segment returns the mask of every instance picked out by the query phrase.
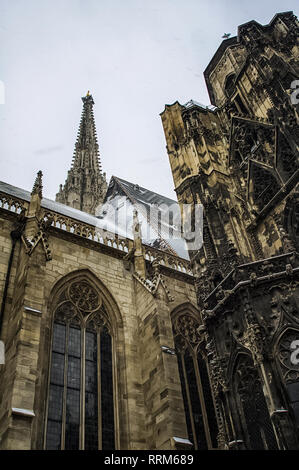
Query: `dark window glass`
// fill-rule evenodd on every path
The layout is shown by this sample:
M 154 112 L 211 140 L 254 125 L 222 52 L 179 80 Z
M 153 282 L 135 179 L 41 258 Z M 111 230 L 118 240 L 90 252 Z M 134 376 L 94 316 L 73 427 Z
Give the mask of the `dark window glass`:
M 295 402 L 291 403 L 291 405 L 292 406 L 295 417 L 297 427 L 299 428 L 299 402 Z
M 193 359 L 191 355 L 187 349 L 184 358 L 188 385 L 191 402 L 193 418 L 196 434 L 197 441 L 199 450 L 207 449 L 207 446 L 205 432 L 202 413 L 198 391 L 195 373 Z
M 183 369 L 182 362 L 181 354 L 178 354 L 178 364 L 180 379 L 181 383 L 182 393 L 184 404 L 185 413 L 187 429 L 188 433 L 189 440 L 193 443 L 194 443 L 194 439 L 193 435 L 191 422 L 190 415 L 190 411 L 189 409 L 187 395 L 185 381 Z
M 54 325 L 53 340 L 53 351 L 55 351 L 64 354 L 65 350 L 65 334 L 66 328 L 64 324 L 55 323 Z
M 251 358 L 246 357 L 241 359 L 235 375 L 237 383 L 237 397 L 242 408 L 246 426 L 245 433 L 249 440 L 248 445 L 252 450 L 277 449 L 277 444 L 261 383 L 256 369 Z
M 68 374 L 67 382 L 68 388 L 79 389 L 80 389 L 80 382 L 81 370 L 80 372 L 81 363 L 80 358 L 72 357 L 74 356 L 69 356 L 68 361 Z
M 60 421 L 62 420 L 62 414 L 63 392 L 63 388 L 62 386 L 52 385 L 50 388 L 49 400 L 48 417 L 48 418 L 53 420 Z
M 80 358 L 81 352 L 81 330 L 70 326 L 69 331 L 68 354 L 67 392 L 66 403 L 66 422 L 65 445 L 65 449 L 69 449 L 73 450 L 79 448 L 80 409 L 80 392 L 81 370 L 81 362 Z
M 299 382 L 292 382 L 294 383 L 290 383 L 286 386 L 289 397 L 291 407 L 292 407 L 297 427 L 299 428 Z
M 61 447 L 61 423 L 57 422 L 55 422 L 49 419 L 47 425 L 47 443 L 46 445 L 47 449 L 52 450 L 59 450 Z
M 114 417 L 113 394 L 112 360 L 112 349 L 111 338 L 107 330 L 105 328 L 101 333 L 100 343 L 101 345 L 101 390 L 102 412 L 102 450 L 112 450 L 115 448 L 114 433 Z
M 97 393 L 98 389 L 97 370 L 97 337 L 96 333 L 86 331 L 86 353 L 85 376 L 85 450 L 94 450 L 98 449 L 98 402 L 97 404 L 98 397 Z
M 50 377 L 51 384 L 63 385 L 64 381 L 64 355 L 63 355 L 59 353 L 53 352 L 52 356 L 51 371 L 51 379 Z
M 265 437 L 266 441 L 266 445 L 267 449 L 273 450 L 277 450 L 277 443 L 274 432 L 269 413 L 265 398 L 261 384 L 258 379 L 255 384 L 254 396 L 256 397 L 256 406 L 258 421 L 260 426 L 261 432 Z
M 46 444 L 46 449 L 60 449 L 62 441 L 64 449 L 75 450 L 81 447 L 80 440 L 84 431 L 84 450 L 95 450 L 99 448 L 108 449 L 115 449 L 115 437 L 113 390 L 112 341 L 107 328 L 98 333 L 88 326 L 85 332 L 85 363 L 82 364 L 83 330 L 76 325 L 67 326 L 61 322 L 54 323 L 53 336 L 50 379 Z M 99 443 L 99 400 L 101 400 L 101 418 L 102 442 Z M 85 390 L 81 389 L 82 371 L 85 376 Z M 100 335 L 101 348 L 98 352 L 98 335 Z M 62 428 L 65 428 L 65 435 L 62 437 Z M 100 388 L 101 396 L 97 396 Z
M 80 357 L 81 355 L 81 330 L 72 326 L 71 326 L 69 330 L 69 331 L 68 354 L 75 357 Z
M 53 343 L 52 348 L 53 350 L 51 362 L 50 388 L 49 393 L 48 417 L 47 430 L 47 437 L 46 448 L 52 450 L 60 449 L 61 443 L 62 414 L 63 400 L 64 368 L 64 355 L 65 345 L 66 325 L 55 323 L 53 330 Z
M 213 447 L 217 449 L 217 439 L 218 429 L 215 412 L 214 404 L 212 396 L 209 378 L 207 368 L 205 361 L 199 353 L 198 355 L 198 364 L 202 389 L 203 389 L 204 401 L 208 419 L 211 438 Z
M 93 361 L 97 361 L 97 337 L 96 333 L 87 330 L 86 333 L 86 360 Z
M 80 390 L 67 389 L 66 410 L 66 421 L 65 444 L 65 449 L 73 450 L 79 449 L 79 436 L 80 414 Z
M 289 396 L 291 402 L 295 402 L 299 401 L 299 382 L 295 382 L 287 384 L 287 389 Z

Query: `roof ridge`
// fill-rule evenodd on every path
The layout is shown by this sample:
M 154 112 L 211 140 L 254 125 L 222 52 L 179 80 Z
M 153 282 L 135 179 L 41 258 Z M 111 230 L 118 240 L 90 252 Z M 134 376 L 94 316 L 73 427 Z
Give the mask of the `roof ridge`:
M 178 202 L 174 199 L 172 199 L 167 196 L 165 196 L 152 190 L 139 185 L 138 183 L 133 183 L 127 180 L 118 177 L 113 175 L 112 178 L 113 178 L 121 182 L 123 182 L 128 183 L 128 184 L 133 186 L 135 185 L 139 186 L 140 189 L 143 189 L 156 195 L 160 197 L 175 203 L 178 204 Z

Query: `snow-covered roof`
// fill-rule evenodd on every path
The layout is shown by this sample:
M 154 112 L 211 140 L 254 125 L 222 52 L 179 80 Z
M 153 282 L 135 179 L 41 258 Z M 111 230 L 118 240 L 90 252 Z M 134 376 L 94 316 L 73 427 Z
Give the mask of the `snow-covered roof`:
M 128 238 L 133 238 L 133 213 L 136 209 L 138 213 L 138 218 L 141 225 L 142 240 L 144 244 L 166 251 L 185 259 L 189 260 L 188 252 L 186 243 L 181 234 L 181 216 L 179 204 L 175 201 L 145 188 L 117 177 L 113 176 L 110 181 L 105 200 L 99 215 L 103 220 L 109 220 L 117 214 L 117 219 L 115 223 L 118 227 L 119 232 L 125 232 Z
M 160 250 L 167 251 L 184 259 L 189 260 L 187 248 L 185 241 L 180 235 L 180 211 L 178 203 L 173 200 L 135 184 L 126 181 L 116 177 L 112 177 L 109 185 L 104 204 L 100 207 L 96 216 L 89 214 L 47 198 L 42 198 L 41 205 L 43 208 L 101 229 L 104 229 L 111 233 L 116 234 L 120 237 L 133 239 L 133 213 L 135 209 L 138 211 L 138 217 L 141 224 L 142 236 L 142 241 L 144 244 Z M 4 193 L 21 199 L 30 203 L 31 192 L 0 181 L 0 191 Z M 169 210 L 172 212 L 173 224 L 169 223 L 167 215 Z M 159 223 L 158 212 L 162 213 L 161 223 Z M 113 189 L 114 183 L 118 186 Z
M 41 204 L 43 208 L 50 210 L 85 223 L 96 226 L 98 225 L 98 219 L 94 216 L 71 207 L 49 199 L 43 197 Z M 31 192 L 0 181 L 0 191 L 28 202 L 30 202 Z

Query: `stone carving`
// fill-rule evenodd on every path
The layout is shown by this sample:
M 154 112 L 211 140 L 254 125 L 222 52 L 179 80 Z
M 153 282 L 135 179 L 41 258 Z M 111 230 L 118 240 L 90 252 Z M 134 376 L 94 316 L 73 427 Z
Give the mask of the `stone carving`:
M 175 330 L 182 335 L 187 342 L 192 346 L 199 344 L 203 339 L 202 335 L 199 330 L 200 326 L 199 322 L 190 315 L 186 314 L 178 317 L 175 322 Z
M 99 295 L 92 285 L 87 280 L 75 280 L 65 287 L 59 296 L 59 302 L 55 310 L 55 320 L 78 325 L 99 330 L 105 326 L 110 328 L 110 324 L 108 318 L 105 308 Z
M 72 301 L 76 306 L 77 308 L 86 314 L 96 310 L 100 307 L 100 300 L 98 295 L 91 285 L 84 281 L 79 281 L 71 284 L 69 288 L 69 296 Z
M 240 344 L 251 352 L 255 364 L 260 364 L 263 360 L 264 356 L 265 342 L 265 336 L 262 331 L 261 327 L 256 323 L 251 323 L 247 328 L 242 337 L 235 338 Z
M 38 231 L 34 237 L 30 239 L 24 233 L 22 236 L 22 241 L 25 247 L 26 253 L 30 256 L 38 244 L 41 243 L 46 257 L 46 261 L 51 261 L 52 257 L 51 251 L 49 247 L 48 236 L 47 232 L 52 223 L 52 219 L 50 217 L 47 219 L 40 219 L 37 221 L 38 227 Z
M 146 279 L 136 272 L 133 273 L 133 277 L 139 282 L 153 295 L 159 297 L 158 290 L 159 286 L 161 285 L 163 289 L 166 296 L 168 302 L 175 301 L 169 290 L 163 276 L 160 272 L 160 267 L 159 258 L 155 258 L 152 262 L 153 274 L 149 279 Z

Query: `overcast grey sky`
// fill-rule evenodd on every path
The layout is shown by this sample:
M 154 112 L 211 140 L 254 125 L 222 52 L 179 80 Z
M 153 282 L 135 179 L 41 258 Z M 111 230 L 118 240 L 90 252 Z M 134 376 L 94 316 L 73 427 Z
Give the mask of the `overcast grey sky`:
M 44 196 L 54 199 L 60 183 L 64 183 L 71 161 L 82 109 L 81 97 L 90 89 L 95 102 L 94 111 L 103 169 L 109 178 L 113 175 L 123 178 L 169 197 L 175 198 L 172 177 L 165 147 L 165 141 L 160 116 L 165 104 L 170 104 L 177 100 L 183 104 L 192 98 L 205 104 L 210 104 L 203 77 L 203 72 L 222 40 L 224 31 L 236 35 L 238 25 L 253 19 L 266 25 L 277 12 L 292 10 L 299 15 L 298 1 L 292 0 L 58 0 L 0 0 L 0 78 L 5 84 L 5 104 L 0 104 L 0 130 L 1 180 L 31 191 L 37 170 L 41 169 L 44 174 Z

